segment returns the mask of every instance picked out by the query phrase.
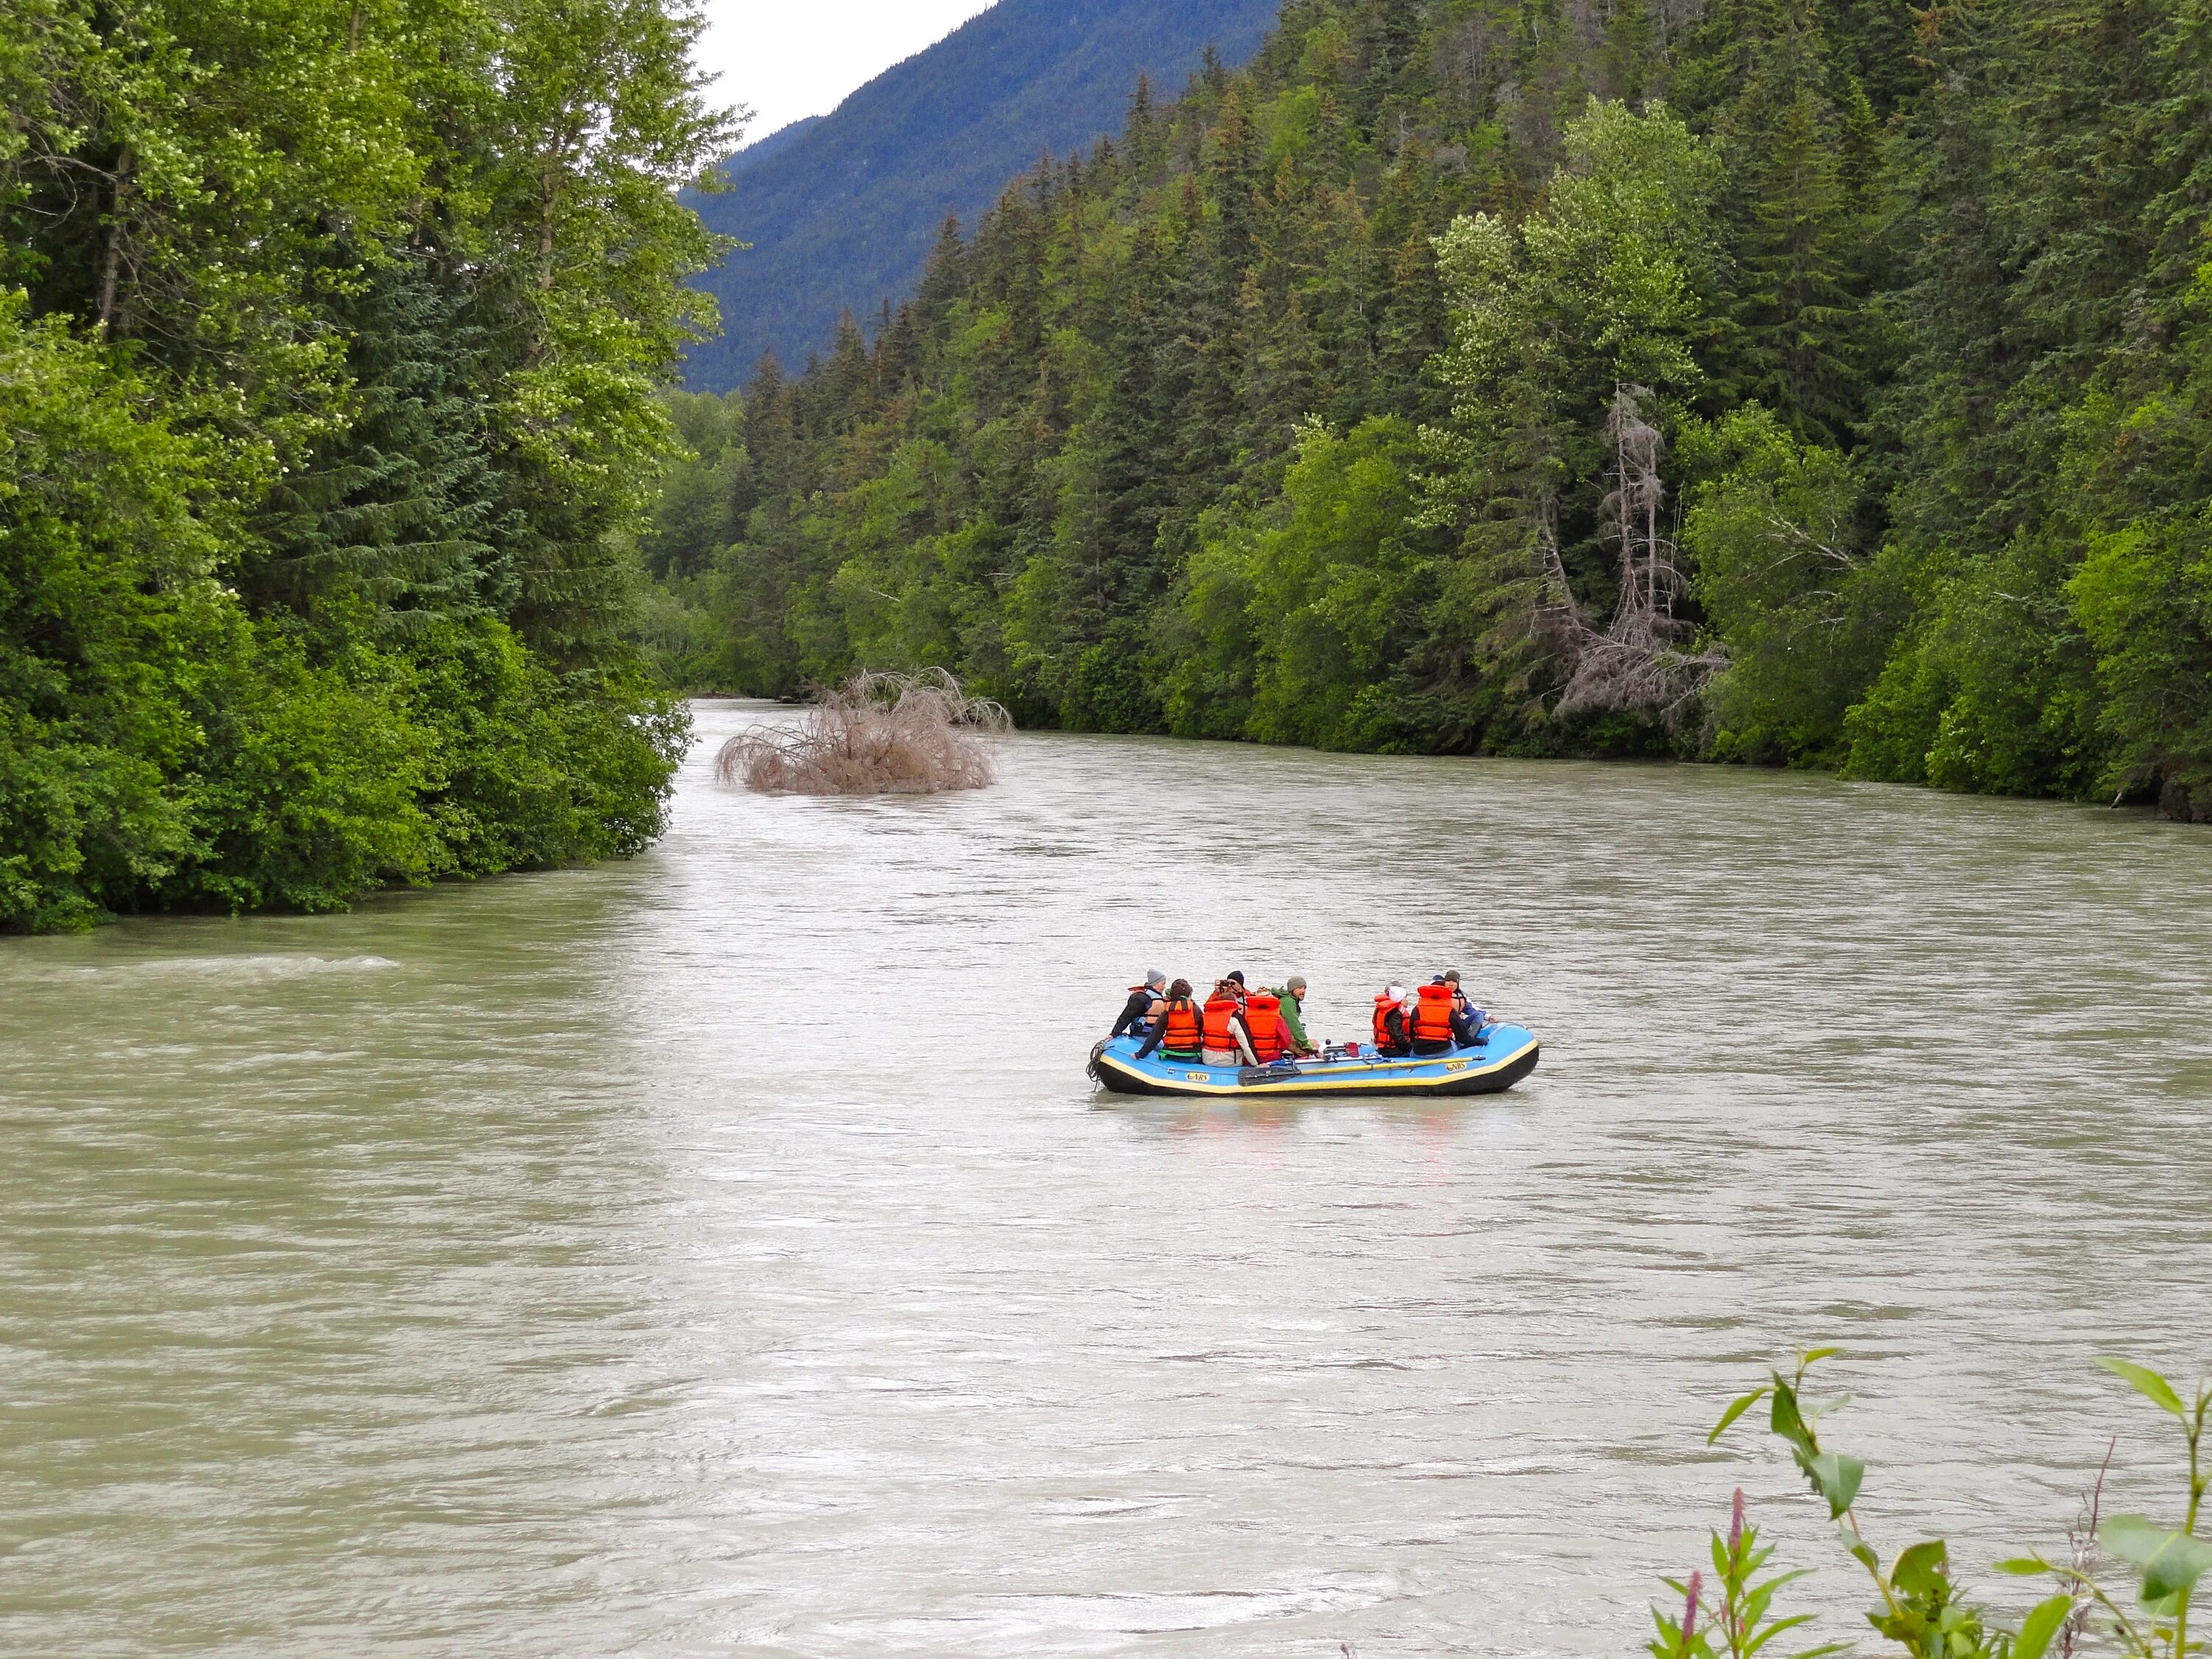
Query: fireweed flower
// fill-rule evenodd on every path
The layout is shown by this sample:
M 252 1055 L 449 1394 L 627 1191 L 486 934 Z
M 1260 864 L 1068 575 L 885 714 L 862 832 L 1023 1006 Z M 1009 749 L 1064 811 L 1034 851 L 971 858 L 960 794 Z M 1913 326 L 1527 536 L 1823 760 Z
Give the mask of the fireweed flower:
M 1731 1556 L 1739 1553 L 1745 1525 L 1745 1513 L 1746 1503 L 1744 1491 L 1739 1486 L 1734 1495 L 1731 1527 L 1729 1537 L 1729 1550 Z
M 1689 1580 L 1686 1609 L 1681 1627 L 1681 1640 L 1686 1648 L 1694 1634 L 1702 1583 L 1701 1571 L 1693 1571 Z

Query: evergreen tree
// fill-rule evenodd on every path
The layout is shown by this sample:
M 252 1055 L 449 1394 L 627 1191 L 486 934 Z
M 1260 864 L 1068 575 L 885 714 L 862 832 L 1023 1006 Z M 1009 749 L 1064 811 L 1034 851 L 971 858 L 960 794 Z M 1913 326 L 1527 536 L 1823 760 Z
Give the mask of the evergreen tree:
M 1760 74 L 1733 109 L 1723 142 L 1736 188 L 1735 245 L 1738 290 L 1734 318 L 1739 334 L 1733 349 L 1741 363 L 1735 391 L 1778 411 L 1800 435 L 1831 445 L 1846 439 L 1859 415 L 1863 373 L 1857 338 L 1862 307 L 1852 264 L 1863 246 L 1864 219 L 1853 212 L 1839 173 L 1836 122 L 1816 87 L 1806 39 L 1791 34 L 1773 44 Z

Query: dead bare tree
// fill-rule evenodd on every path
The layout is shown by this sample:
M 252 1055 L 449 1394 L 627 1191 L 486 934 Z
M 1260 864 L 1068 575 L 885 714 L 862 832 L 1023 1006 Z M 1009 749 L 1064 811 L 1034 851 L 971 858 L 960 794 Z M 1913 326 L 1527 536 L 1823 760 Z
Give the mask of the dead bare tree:
M 1540 516 L 1538 542 L 1550 599 L 1539 623 L 1561 648 L 1570 667 L 1557 714 L 1650 708 L 1673 722 L 1729 660 L 1718 647 L 1692 650 L 1695 629 L 1674 614 L 1676 600 L 1686 586 L 1675 543 L 1662 532 L 1664 435 L 1643 416 L 1641 400 L 1652 395 L 1644 387 L 1618 387 L 1606 424 L 1614 453 L 1612 490 L 1605 499 L 1609 535 L 1620 549 L 1620 593 L 1612 617 L 1602 632 L 1593 626 L 1568 583 L 1548 501 Z
M 757 793 L 854 795 L 931 793 L 987 787 L 996 780 L 993 757 L 981 738 L 1011 730 L 1012 721 L 1000 703 L 968 695 L 951 672 L 938 667 L 914 675 L 860 672 L 808 709 L 797 726 L 757 726 L 728 740 L 717 756 L 717 776 L 724 784 L 741 782 Z

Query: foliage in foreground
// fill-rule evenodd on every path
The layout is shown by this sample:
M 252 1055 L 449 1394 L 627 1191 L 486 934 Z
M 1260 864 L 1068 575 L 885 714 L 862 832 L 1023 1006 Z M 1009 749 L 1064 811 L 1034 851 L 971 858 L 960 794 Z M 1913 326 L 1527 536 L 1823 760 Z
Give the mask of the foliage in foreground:
M 939 668 L 917 675 L 860 673 L 811 705 L 795 727 L 759 725 L 727 740 L 717 756 L 717 775 L 725 784 L 740 781 L 757 793 L 828 795 L 927 794 L 986 787 L 996 781 L 995 763 L 981 737 L 1005 732 L 1011 725 L 1005 710 L 994 702 L 969 696 L 951 675 Z
M 2141 1515 L 2101 1516 L 2102 1478 L 2063 1561 L 2036 1553 L 1997 1563 L 2000 1573 L 2055 1580 L 2057 1591 L 2034 1606 L 2015 1632 L 2003 1629 L 1959 1589 L 1944 1540 L 1926 1540 L 1899 1551 L 1887 1565 L 1863 1531 L 1856 1506 L 1866 1471 L 1861 1461 L 1822 1446 L 1816 1425 L 1828 1409 L 1808 1403 L 1802 1389 L 1809 1369 L 1835 1349 L 1804 1353 L 1788 1376 L 1774 1371 L 1768 1383 L 1731 1403 L 1708 1443 L 1764 1401 L 1769 1403 L 1769 1425 L 1836 1524 L 1843 1547 L 1869 1574 L 1879 1603 L 1866 1617 L 1879 1636 L 1917 1659 L 2043 1659 L 2047 1653 L 2071 1656 L 2092 1638 L 2132 1659 L 2181 1659 L 2206 1644 L 2189 1633 L 2192 1593 L 2212 1565 L 2212 1544 L 2197 1535 L 2203 1498 L 2212 1479 L 2203 1442 L 2212 1387 L 2186 1400 L 2159 1373 L 2118 1358 L 2098 1362 L 2178 1422 L 2186 1449 L 2186 1485 L 2180 1525 L 2171 1528 Z M 1729 1533 L 1711 1539 L 1711 1580 L 1695 1571 L 1686 1582 L 1668 1581 L 1681 1612 L 1655 1608 L 1654 1659 L 1747 1659 L 1809 1621 L 1810 1614 L 1778 1615 L 1774 1597 L 1803 1571 L 1761 1577 L 1772 1552 L 1747 1522 L 1741 1490 L 1736 1492 Z M 1843 1643 L 1802 1650 L 1789 1659 L 1809 1659 L 1844 1650 Z
M 947 233 L 912 306 L 842 337 L 798 379 L 764 363 L 653 545 L 667 657 L 699 684 L 779 695 L 868 666 L 945 664 L 1034 724 L 1401 750 L 1698 754 L 1989 792 L 2157 800 L 2174 817 L 2212 816 L 2212 280 L 2203 273 L 2212 164 L 2211 39 L 2199 0 L 2023 0 L 1923 9 L 1854 1 L 1292 0 L 1248 70 L 1209 70 L 1170 108 L 1139 95 L 1119 137 L 1018 179 L 967 237 Z M 1624 547 L 1623 494 L 1657 504 Z M 1634 397 L 1639 441 L 1623 453 L 1622 393 Z
M 0 930 L 76 927 L 121 910 L 168 907 L 331 908 L 381 883 L 488 872 L 635 851 L 657 833 L 684 721 L 627 642 L 634 551 L 674 440 L 659 395 L 678 349 L 711 319 L 680 283 L 716 246 L 672 195 L 729 136 L 699 101 L 687 58 L 696 24 L 677 0 L 9 0 L 0 20 Z

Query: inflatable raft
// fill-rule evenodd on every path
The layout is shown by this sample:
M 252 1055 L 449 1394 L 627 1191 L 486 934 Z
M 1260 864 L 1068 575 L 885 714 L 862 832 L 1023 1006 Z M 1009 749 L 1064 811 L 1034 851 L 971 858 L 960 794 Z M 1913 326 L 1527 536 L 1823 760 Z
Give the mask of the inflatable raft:
M 1157 1053 L 1139 1060 L 1139 1040 L 1126 1036 L 1101 1042 L 1093 1049 L 1089 1073 L 1105 1090 L 1121 1094 L 1198 1097 L 1311 1096 L 1327 1094 L 1437 1097 L 1480 1095 L 1508 1090 L 1536 1067 L 1540 1046 L 1534 1034 L 1518 1026 L 1495 1024 L 1486 1028 L 1478 1044 L 1434 1055 L 1385 1059 L 1364 1045 L 1358 1056 L 1285 1061 L 1262 1067 L 1218 1066 L 1165 1059 Z

